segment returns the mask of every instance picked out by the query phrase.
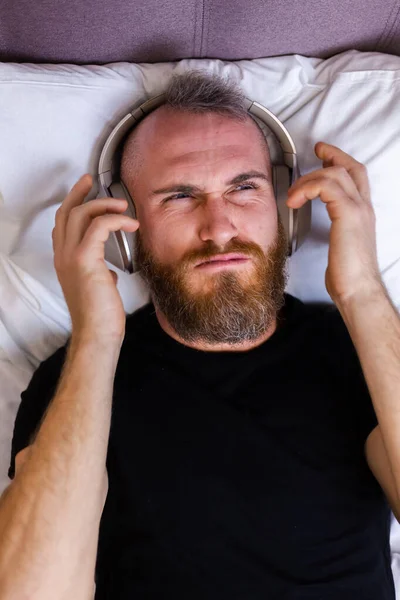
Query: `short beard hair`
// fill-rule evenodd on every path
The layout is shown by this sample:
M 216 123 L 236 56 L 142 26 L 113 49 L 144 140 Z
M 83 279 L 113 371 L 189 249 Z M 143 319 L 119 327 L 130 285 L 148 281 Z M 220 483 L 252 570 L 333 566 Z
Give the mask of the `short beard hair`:
M 234 345 L 246 341 L 258 340 L 270 327 L 284 304 L 284 294 L 288 278 L 286 269 L 287 255 L 287 240 L 283 225 L 278 214 L 278 224 L 276 238 L 265 254 L 258 244 L 250 242 L 242 242 L 233 238 L 222 252 L 242 252 L 254 260 L 255 268 L 249 276 L 229 270 L 220 271 L 209 275 L 215 279 L 212 291 L 192 293 L 184 279 L 190 268 L 192 276 L 195 263 L 221 253 L 221 249 L 213 243 L 205 244 L 202 250 L 190 251 L 184 255 L 178 264 L 165 264 L 155 259 L 151 252 L 145 248 L 138 230 L 136 237 L 136 254 L 137 266 L 143 278 L 149 286 L 152 302 L 165 316 L 170 325 L 185 342 L 205 342 L 216 345 L 222 343 Z

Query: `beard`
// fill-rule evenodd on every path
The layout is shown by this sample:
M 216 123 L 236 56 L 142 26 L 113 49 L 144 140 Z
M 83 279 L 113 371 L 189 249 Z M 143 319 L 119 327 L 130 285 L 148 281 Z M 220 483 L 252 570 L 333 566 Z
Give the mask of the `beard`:
M 148 285 L 153 305 L 162 312 L 173 329 L 185 342 L 206 342 L 214 345 L 225 343 L 233 345 L 246 341 L 256 341 L 271 327 L 284 303 L 284 293 L 288 278 L 286 266 L 288 252 L 286 235 L 278 212 L 278 225 L 276 238 L 265 253 L 258 244 L 232 239 L 222 250 L 212 242 L 205 244 L 201 250 L 188 251 L 177 264 L 164 264 L 156 259 L 144 245 L 138 230 L 136 237 L 136 255 L 137 265 L 141 275 Z M 240 252 L 252 259 L 251 266 L 249 270 L 223 270 L 205 274 L 207 282 L 199 292 L 192 292 L 189 279 L 196 276 L 195 263 L 212 257 L 217 253 Z

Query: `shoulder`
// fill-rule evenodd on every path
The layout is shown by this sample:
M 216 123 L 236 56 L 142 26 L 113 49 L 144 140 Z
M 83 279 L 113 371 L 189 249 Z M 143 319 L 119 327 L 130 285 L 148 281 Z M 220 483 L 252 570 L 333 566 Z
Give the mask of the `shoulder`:
M 132 313 L 127 315 L 126 319 L 125 338 L 124 336 L 123 346 L 130 343 L 134 340 L 147 334 L 151 331 L 153 331 L 158 322 L 155 310 L 153 303 L 149 302 Z
M 293 331 L 297 330 L 299 341 L 299 346 L 305 345 L 310 353 L 310 359 L 314 361 L 317 357 L 330 365 L 335 371 L 343 374 L 353 369 L 359 373 L 360 367 L 358 356 L 351 337 L 339 310 L 335 304 L 329 303 L 306 303 L 295 297 L 288 295 L 288 304 L 290 316 L 289 320 Z
M 290 294 L 285 294 L 285 304 L 282 311 L 284 322 L 288 327 L 292 333 L 297 330 L 300 337 L 309 342 L 314 344 L 324 339 L 334 338 L 337 342 L 342 337 L 346 337 L 347 330 L 336 306 L 328 303 L 311 303 L 305 302 Z
M 65 344 L 59 348 L 43 361 L 39 365 L 33 374 L 31 382 L 31 386 L 35 381 L 39 382 L 48 383 L 50 379 L 58 379 L 60 373 L 64 364 L 70 340 L 70 337 Z
M 126 317 L 125 335 L 121 347 L 119 361 L 119 367 L 118 371 L 126 364 L 130 363 L 133 357 L 137 360 L 139 360 L 147 347 L 153 343 L 154 344 L 158 334 L 158 322 L 153 303 L 147 303 Z
M 340 341 L 348 343 L 351 339 L 341 314 L 336 305 L 331 303 L 306 303 L 293 296 L 289 299 L 294 312 L 298 317 L 298 321 L 307 326 L 317 335 L 322 338 L 326 337 L 333 338 L 338 342 Z

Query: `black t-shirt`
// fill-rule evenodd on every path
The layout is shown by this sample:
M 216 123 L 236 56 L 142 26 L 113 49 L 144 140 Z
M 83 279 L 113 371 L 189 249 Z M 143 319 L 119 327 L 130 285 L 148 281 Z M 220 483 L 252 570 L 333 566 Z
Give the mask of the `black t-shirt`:
M 96 569 L 96 600 L 395 600 L 390 560 L 390 510 L 383 493 L 366 462 L 363 445 L 377 421 L 355 348 L 338 310 L 333 306 L 313 307 L 286 293 L 284 306 L 280 313 L 277 330 L 266 342 L 247 352 L 204 352 L 180 344 L 161 329 L 151 302 L 126 318 L 126 332 L 115 376 L 112 417 L 107 459 L 109 490 L 101 520 Z M 55 390 L 65 357 L 66 345 L 39 366 L 22 398 L 14 429 L 9 477 L 13 477 L 15 453 L 28 445 Z

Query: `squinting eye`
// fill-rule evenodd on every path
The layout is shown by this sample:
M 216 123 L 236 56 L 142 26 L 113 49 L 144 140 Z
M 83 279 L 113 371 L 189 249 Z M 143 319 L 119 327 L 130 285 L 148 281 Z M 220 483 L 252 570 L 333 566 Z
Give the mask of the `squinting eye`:
M 168 197 L 163 201 L 166 202 L 170 200 L 178 200 L 190 197 L 188 194 L 182 193 L 178 193 L 174 195 L 169 197 Z M 242 184 L 235 189 L 234 191 L 238 190 L 238 188 L 243 187 L 241 188 L 246 187 L 249 189 L 256 189 L 259 187 L 254 183 L 249 183 L 245 184 Z M 182 196 L 179 199 L 178 196 Z M 247 190 L 242 190 L 245 191 Z
M 179 193 L 169 197 L 168 196 L 165 200 L 164 198 L 164 202 L 166 202 L 170 200 L 178 200 L 182 198 L 177 198 L 177 196 L 181 196 L 188 197 L 188 195 L 183 193 Z
M 253 184 L 243 184 L 240 186 L 237 187 L 248 187 L 250 189 L 256 189 L 254 188 L 258 187 Z

